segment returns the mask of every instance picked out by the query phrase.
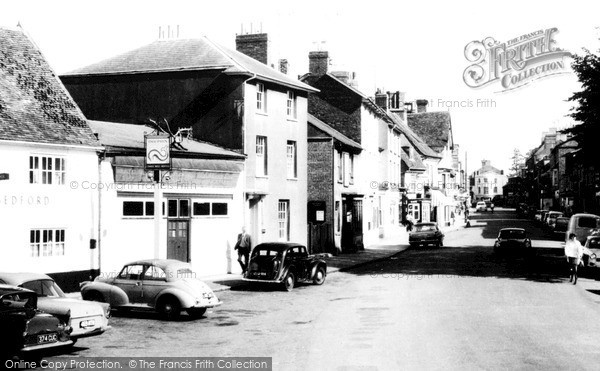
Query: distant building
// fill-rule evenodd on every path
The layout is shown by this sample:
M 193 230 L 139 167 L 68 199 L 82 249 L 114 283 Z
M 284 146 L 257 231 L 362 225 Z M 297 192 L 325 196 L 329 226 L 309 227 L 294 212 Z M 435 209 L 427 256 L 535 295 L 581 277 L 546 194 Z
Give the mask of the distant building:
M 472 187 L 471 189 L 473 201 L 490 200 L 497 195 L 503 195 L 503 187 L 508 183 L 508 177 L 503 173 L 505 172 L 492 166 L 490 160 L 482 160 L 482 167 L 472 174 Z

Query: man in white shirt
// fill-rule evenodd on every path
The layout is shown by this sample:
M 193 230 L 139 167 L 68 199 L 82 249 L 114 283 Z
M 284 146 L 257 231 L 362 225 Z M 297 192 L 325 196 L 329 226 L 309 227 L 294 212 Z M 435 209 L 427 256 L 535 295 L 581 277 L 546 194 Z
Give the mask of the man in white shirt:
M 570 278 L 570 282 L 573 282 L 575 285 L 577 281 L 577 268 L 582 258 L 583 254 L 583 248 L 580 242 L 576 239 L 576 235 L 573 233 L 571 233 L 568 240 L 565 245 L 565 254 L 570 267 L 570 271 L 571 273 Z

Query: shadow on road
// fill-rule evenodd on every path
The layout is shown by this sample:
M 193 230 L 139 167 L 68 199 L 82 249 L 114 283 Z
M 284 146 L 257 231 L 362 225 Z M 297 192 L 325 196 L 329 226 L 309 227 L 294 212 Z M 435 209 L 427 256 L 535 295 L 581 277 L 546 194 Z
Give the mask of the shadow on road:
M 489 212 L 479 212 L 471 214 L 470 218 L 471 222 L 471 228 L 482 228 L 481 237 L 489 239 L 495 239 L 498 235 L 500 229 L 512 227 L 521 228 L 525 228 L 530 238 L 534 240 L 561 241 L 564 240 L 564 233 L 554 233 L 540 223 L 524 218 L 520 218 L 515 215 L 514 211 L 510 210 L 498 210 L 493 213 Z

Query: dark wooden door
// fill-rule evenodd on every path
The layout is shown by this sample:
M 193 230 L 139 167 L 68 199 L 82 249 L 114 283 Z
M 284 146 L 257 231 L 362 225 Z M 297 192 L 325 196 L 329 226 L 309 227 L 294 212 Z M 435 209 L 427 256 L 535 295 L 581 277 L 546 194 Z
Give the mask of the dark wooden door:
M 167 258 L 179 260 L 185 262 L 189 262 L 189 220 L 169 220 L 167 226 Z

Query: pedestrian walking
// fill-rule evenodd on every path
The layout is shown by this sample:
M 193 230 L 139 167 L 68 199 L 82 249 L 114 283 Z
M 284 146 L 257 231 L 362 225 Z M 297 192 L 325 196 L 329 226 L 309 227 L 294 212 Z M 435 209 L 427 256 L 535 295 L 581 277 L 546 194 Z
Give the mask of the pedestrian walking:
M 238 261 L 240 265 L 242 270 L 242 274 L 245 274 L 248 265 L 250 253 L 252 245 L 251 240 L 251 236 L 246 233 L 246 228 L 242 226 L 242 232 L 238 235 L 236 244 L 234 249 L 238 251 Z
M 494 211 L 494 207 L 495 207 L 494 203 L 491 203 L 490 206 L 492 214 Z
M 406 228 L 407 232 L 411 232 L 415 221 L 413 215 L 409 213 L 406 218 L 406 223 L 407 221 Z
M 576 239 L 576 235 L 573 233 L 571 233 L 568 240 L 565 245 L 565 253 L 570 269 L 570 281 L 575 285 L 577 281 L 578 276 L 577 271 L 583 255 L 583 248 L 580 242 Z

